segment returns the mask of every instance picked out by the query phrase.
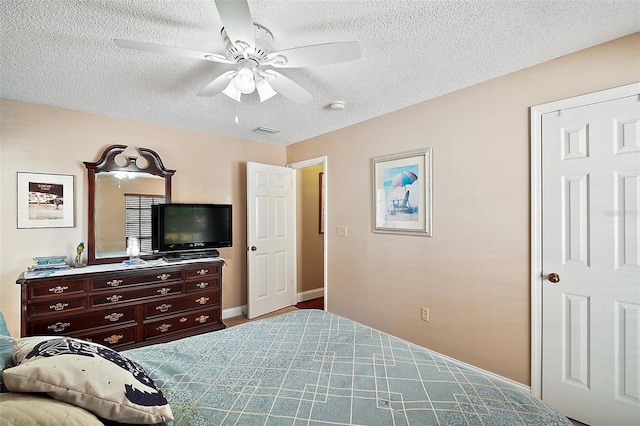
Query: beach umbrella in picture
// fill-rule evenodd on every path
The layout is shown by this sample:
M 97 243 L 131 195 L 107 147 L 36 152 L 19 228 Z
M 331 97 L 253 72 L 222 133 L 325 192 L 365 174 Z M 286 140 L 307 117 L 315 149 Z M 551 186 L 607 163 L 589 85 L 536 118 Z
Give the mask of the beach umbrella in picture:
M 411 184 L 417 180 L 418 176 L 414 173 L 410 171 L 405 170 L 395 175 L 392 181 L 392 188 L 399 187 L 405 187 Z

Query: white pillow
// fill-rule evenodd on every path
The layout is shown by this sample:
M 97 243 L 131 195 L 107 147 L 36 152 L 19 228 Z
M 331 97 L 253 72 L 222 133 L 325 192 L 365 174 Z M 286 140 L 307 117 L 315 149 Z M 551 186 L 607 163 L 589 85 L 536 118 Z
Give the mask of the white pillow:
M 105 419 L 134 424 L 151 424 L 170 421 L 173 417 L 168 402 L 145 372 L 142 367 L 113 350 L 97 344 L 67 337 L 29 337 L 14 340 L 14 360 L 17 365 L 2 372 L 6 387 L 13 392 L 44 392 L 54 398 L 86 409 Z
M 38 394 L 5 392 L 0 394 L 0 425 L 40 426 L 38 425 L 57 426 L 105 426 L 94 414 L 79 407 Z

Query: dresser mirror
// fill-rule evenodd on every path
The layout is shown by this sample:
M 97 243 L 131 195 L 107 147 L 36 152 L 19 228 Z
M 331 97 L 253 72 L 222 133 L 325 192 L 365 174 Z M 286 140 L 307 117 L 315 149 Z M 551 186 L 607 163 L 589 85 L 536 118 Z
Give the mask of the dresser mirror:
M 138 148 L 141 157 L 123 155 L 127 145 L 112 145 L 105 150 L 97 162 L 84 162 L 88 175 L 88 234 L 86 247 L 88 264 L 95 264 L 119 262 L 128 258 L 126 250 L 128 236 L 133 236 L 141 240 L 141 256 L 151 255 L 150 224 L 151 204 L 171 203 L 171 180 L 175 170 L 166 169 L 157 153 L 147 148 Z

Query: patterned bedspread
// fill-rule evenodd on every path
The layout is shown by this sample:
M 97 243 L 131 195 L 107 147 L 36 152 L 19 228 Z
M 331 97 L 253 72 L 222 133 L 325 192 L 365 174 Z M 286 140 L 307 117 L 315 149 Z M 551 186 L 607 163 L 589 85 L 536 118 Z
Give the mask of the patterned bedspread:
M 570 425 L 566 418 L 536 398 L 509 385 L 460 367 L 429 351 L 339 316 L 318 310 L 300 310 L 294 312 L 168 343 L 125 351 L 124 355 L 140 363 L 169 400 L 175 419 L 172 423 L 177 425 L 348 425 Z

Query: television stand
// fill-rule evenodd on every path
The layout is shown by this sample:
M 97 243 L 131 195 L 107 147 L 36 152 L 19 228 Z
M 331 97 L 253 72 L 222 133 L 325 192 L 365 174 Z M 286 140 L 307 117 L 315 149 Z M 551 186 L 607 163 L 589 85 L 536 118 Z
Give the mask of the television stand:
M 163 260 L 170 263 L 173 262 L 178 262 L 184 260 L 188 260 L 208 258 L 215 258 L 219 257 L 219 251 L 215 249 L 208 250 L 193 252 L 179 252 L 167 253 L 163 256 Z

